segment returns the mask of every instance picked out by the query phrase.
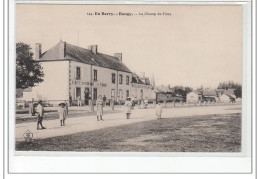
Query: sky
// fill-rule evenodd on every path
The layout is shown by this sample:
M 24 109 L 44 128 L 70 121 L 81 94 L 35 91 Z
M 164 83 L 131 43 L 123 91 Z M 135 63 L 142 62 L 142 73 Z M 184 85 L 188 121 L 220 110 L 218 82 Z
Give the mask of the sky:
M 150 77 L 154 75 L 156 85 L 169 85 L 174 86 L 178 85 L 189 86 L 195 89 L 201 86 L 205 87 L 216 88 L 220 82 L 231 80 L 235 82 L 242 83 L 242 48 L 243 13 L 242 6 L 229 6 L 167 5 L 44 5 L 16 4 L 16 42 L 23 42 L 29 44 L 34 52 L 35 43 L 42 43 L 42 50 L 43 52 L 54 46 L 62 40 L 68 43 L 86 48 L 90 45 L 98 45 L 98 51 L 110 55 L 117 53 L 123 53 L 123 62 L 128 66 L 130 70 L 139 74 L 144 71 L 146 76 Z M 120 15 L 94 15 L 96 12 L 101 13 L 133 13 L 133 16 Z M 138 15 L 144 13 L 149 15 Z

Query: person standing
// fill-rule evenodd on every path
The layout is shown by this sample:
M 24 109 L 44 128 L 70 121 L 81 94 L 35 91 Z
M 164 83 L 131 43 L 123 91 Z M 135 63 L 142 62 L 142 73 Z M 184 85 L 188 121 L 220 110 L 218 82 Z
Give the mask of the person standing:
M 160 102 L 158 102 L 156 106 L 156 111 L 157 119 L 161 119 L 162 109 Z
M 32 97 L 32 101 L 33 102 L 29 103 L 29 112 L 31 116 L 35 116 L 35 111 L 34 104 L 34 100 Z
M 65 126 L 66 113 L 65 104 L 63 103 L 60 104 L 60 109 L 58 111 L 59 115 L 60 123 L 61 126 Z
M 104 94 L 103 99 L 103 106 L 106 106 L 106 96 Z
M 131 112 L 132 108 L 131 98 L 130 100 L 129 96 L 126 100 L 125 104 L 124 104 L 126 107 L 126 116 L 128 120 L 130 117 Z
M 101 94 L 96 102 L 97 114 L 97 121 L 102 120 L 104 119 L 102 119 L 103 111 L 103 102 Z
M 77 105 L 78 107 L 81 106 L 81 98 L 80 94 L 77 98 Z
M 65 106 L 66 114 L 68 114 L 68 105 L 66 101 L 65 102 Z
M 69 106 L 72 106 L 72 97 L 73 96 L 69 95 Z
M 134 109 L 135 104 L 134 97 L 132 97 L 131 100 L 132 105 L 132 109 Z
M 45 129 L 47 128 L 43 127 L 42 122 L 43 121 L 44 109 L 42 104 L 42 100 L 38 100 L 38 104 L 36 109 L 37 113 L 37 130 L 40 130 L 39 125 L 41 126 L 41 129 Z

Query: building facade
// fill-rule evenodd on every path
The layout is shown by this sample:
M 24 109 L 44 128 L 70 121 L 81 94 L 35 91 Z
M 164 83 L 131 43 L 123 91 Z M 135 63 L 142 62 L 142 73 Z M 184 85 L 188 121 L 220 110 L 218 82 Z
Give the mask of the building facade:
M 98 46 L 96 45 L 91 46 L 87 49 L 72 45 L 62 41 L 59 42 L 59 43 L 50 49 L 43 53 L 41 53 L 41 44 L 36 44 L 35 60 L 38 60 L 43 68 L 44 74 L 44 81 L 32 89 L 32 95 L 34 99 L 40 99 L 48 101 L 52 101 L 52 103 L 59 102 L 63 100 L 69 100 L 70 96 L 74 102 L 80 95 L 80 99 L 86 104 L 88 104 L 90 99 L 96 100 L 99 95 L 106 96 L 107 99 L 120 100 L 125 100 L 127 96 L 131 96 L 131 87 L 132 73 L 122 61 L 122 53 L 117 53 L 113 56 L 106 55 L 98 52 Z
M 186 98 L 186 102 L 198 102 L 203 100 L 203 93 L 199 91 L 193 91 L 189 93 L 188 93 Z
M 145 100 L 143 99 L 151 100 L 149 101 L 155 100 L 155 97 L 153 87 L 150 83 L 149 78 L 145 77 L 144 73 L 142 77 L 141 77 L 134 73 L 132 73 L 131 91 L 131 98 L 132 98 L 136 101 Z

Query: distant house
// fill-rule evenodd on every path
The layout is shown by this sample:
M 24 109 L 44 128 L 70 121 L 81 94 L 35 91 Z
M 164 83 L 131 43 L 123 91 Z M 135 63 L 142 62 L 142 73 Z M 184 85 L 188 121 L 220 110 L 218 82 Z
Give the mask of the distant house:
M 231 95 L 227 94 L 223 94 L 220 98 L 220 101 L 225 103 L 234 102 L 236 98 L 235 98 Z
M 143 77 L 138 76 L 136 73 L 132 73 L 132 77 L 131 88 L 130 92 L 132 95 L 131 97 L 136 101 L 142 100 L 144 99 L 153 100 L 155 99 L 154 94 L 153 88 L 148 77 L 143 76 Z
M 30 101 L 33 99 L 32 88 L 31 87 L 29 88 L 24 89 L 23 94 L 23 100 Z
M 212 89 L 208 90 L 203 91 L 203 100 L 206 101 L 210 101 L 210 102 L 214 101 L 218 101 L 218 94 L 216 90 Z
M 235 93 L 235 89 L 228 89 L 224 91 L 223 94 L 226 94 L 231 96 L 236 99 Z
M 197 101 L 195 102 L 202 101 L 211 101 L 209 102 L 216 101 L 227 102 L 234 101 L 236 98 L 235 94 L 235 90 L 233 89 L 227 89 L 229 90 L 221 89 L 206 89 L 208 90 L 198 91 L 200 90 L 193 91 L 187 94 L 187 102 L 192 102 Z
M 216 89 L 217 96 L 219 97 L 223 94 L 224 94 L 225 89 Z
M 187 102 L 196 102 L 204 100 L 203 99 L 203 93 L 200 91 L 196 91 L 198 90 L 194 91 L 193 91 L 187 94 L 186 101 Z
M 163 86 L 159 86 L 155 87 L 154 91 L 156 95 L 156 102 L 172 101 L 173 99 L 172 91 L 169 87 Z

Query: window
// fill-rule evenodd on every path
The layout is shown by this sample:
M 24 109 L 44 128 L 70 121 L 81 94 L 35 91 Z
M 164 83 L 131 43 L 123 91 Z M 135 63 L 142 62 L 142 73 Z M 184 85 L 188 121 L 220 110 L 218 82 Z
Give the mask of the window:
M 114 98 L 115 96 L 115 90 L 113 88 L 111 91 L 111 98 Z
M 97 81 L 97 70 L 94 70 L 94 81 Z
M 123 82 L 123 75 L 121 73 L 119 76 L 119 84 L 122 84 Z
M 81 74 L 80 67 L 76 67 L 76 79 L 79 80 L 81 76 Z
M 112 83 L 116 84 L 115 83 L 115 73 L 112 73 Z
M 129 97 L 129 90 L 126 90 L 126 98 Z
M 126 76 L 126 85 L 129 85 L 129 76 Z

